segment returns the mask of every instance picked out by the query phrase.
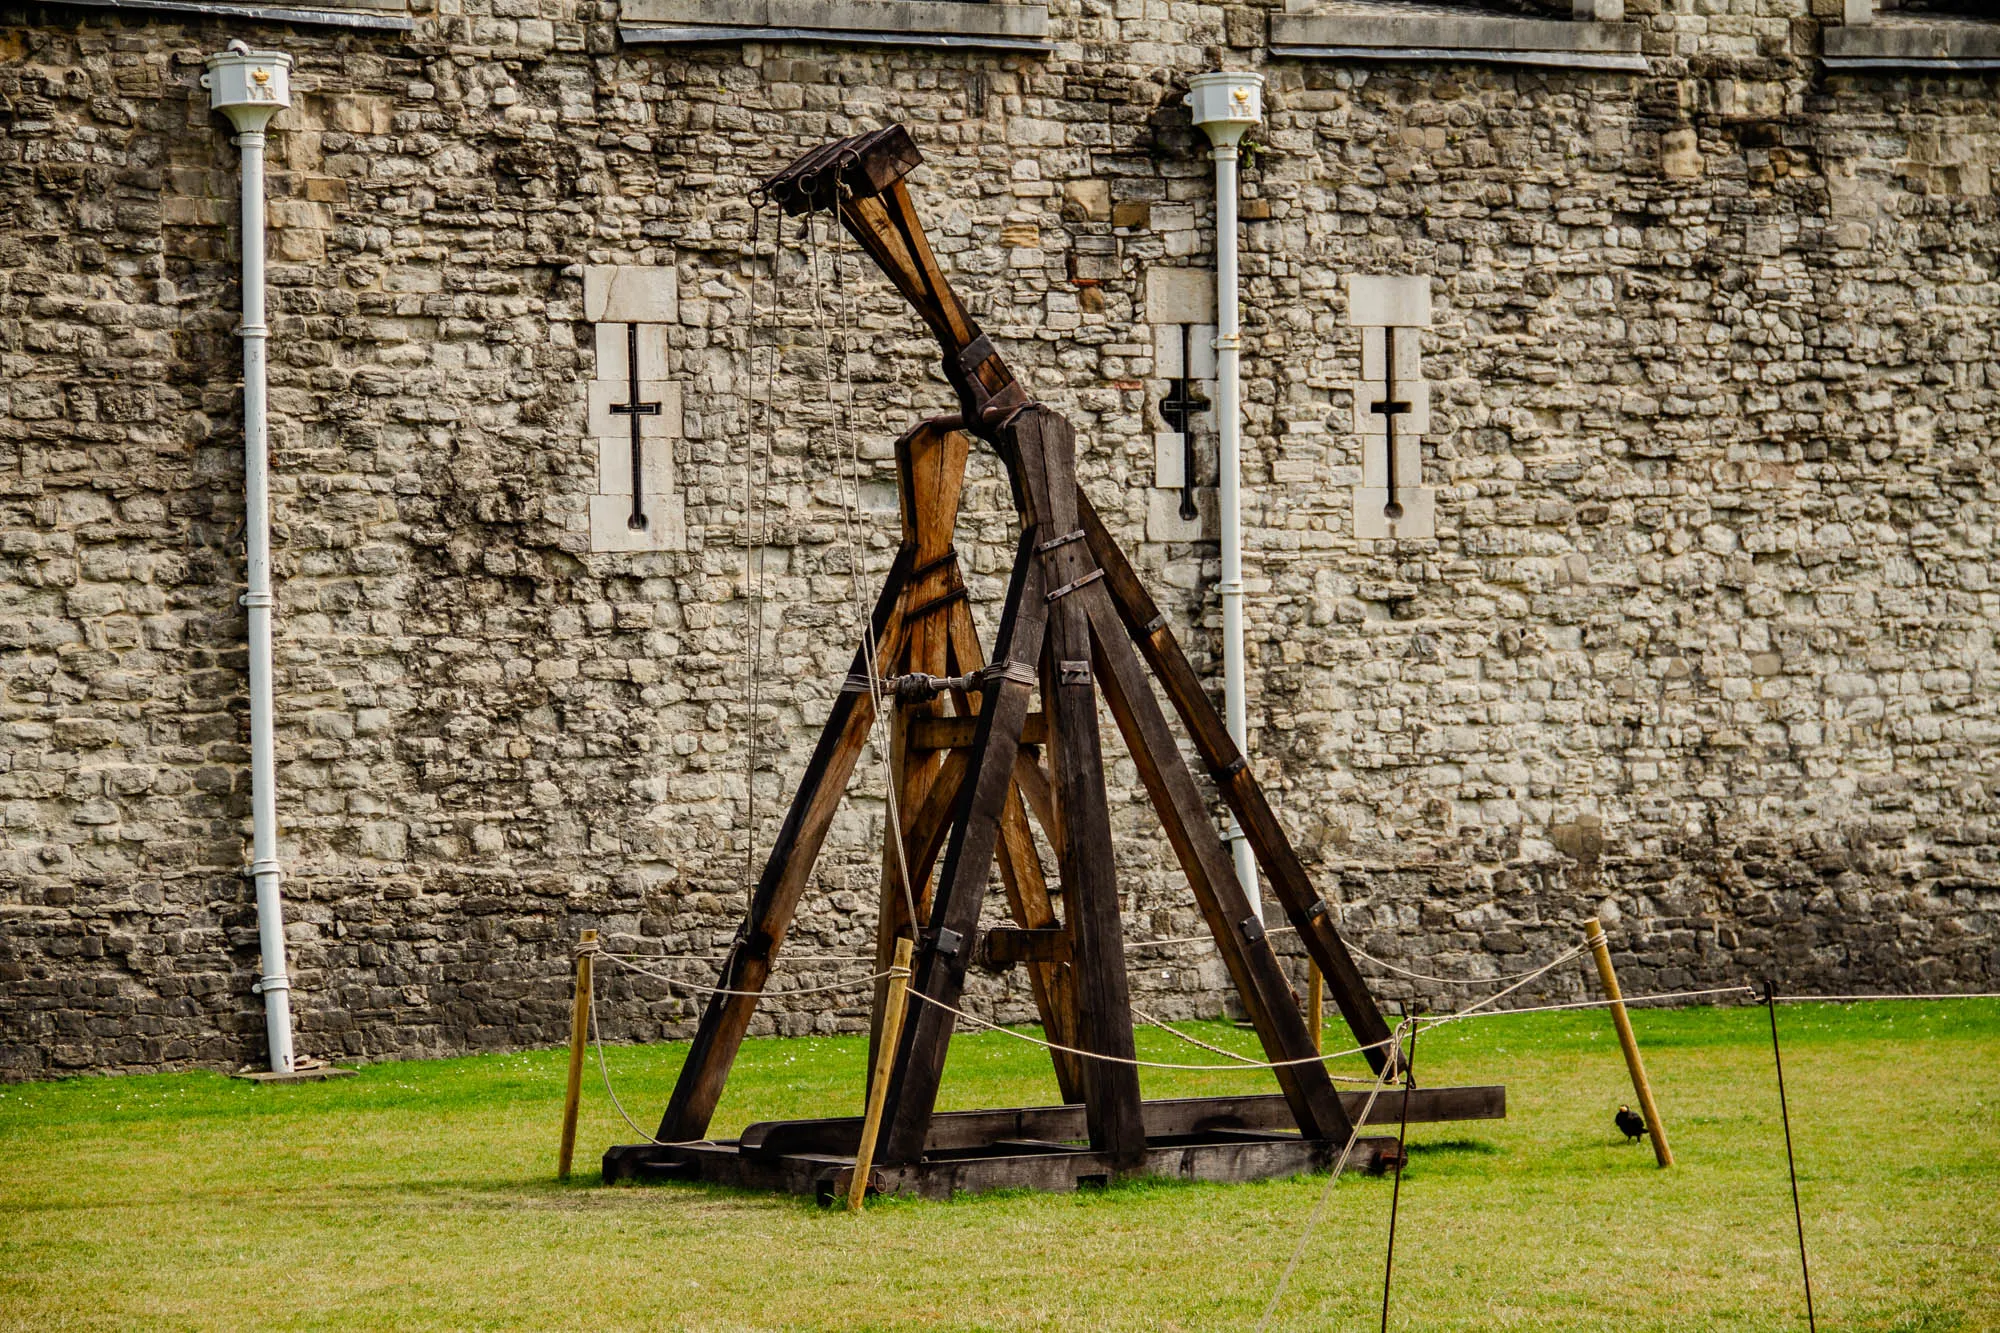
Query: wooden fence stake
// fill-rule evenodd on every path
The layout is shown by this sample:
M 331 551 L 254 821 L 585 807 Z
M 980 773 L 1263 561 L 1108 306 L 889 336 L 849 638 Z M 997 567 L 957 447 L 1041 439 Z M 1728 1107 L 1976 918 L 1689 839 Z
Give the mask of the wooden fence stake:
M 1324 998 L 1324 978 L 1316 961 L 1309 960 L 1307 1024 L 1311 1033 L 1315 1052 L 1323 1054 Z
M 906 936 L 897 940 L 889 986 L 884 999 L 884 1012 L 875 1065 L 870 1083 L 865 1116 L 847 1201 L 849 1211 L 860 1211 L 863 1207 L 886 1099 L 906 1010 L 914 941 Z
M 1599 921 L 1593 918 L 1585 922 L 1586 934 L 1610 1008 L 1616 1030 L 1659 1166 L 1665 1168 L 1673 1165 L 1673 1158 L 1622 997 L 1622 993 L 1612 965 L 1606 940 Z
M 571 1170 L 580 1100 L 581 1080 L 587 1043 L 593 980 L 593 951 L 584 948 L 575 959 L 575 979 L 566 1096 L 562 1126 L 558 1174 L 559 1180 L 567 1180 Z M 598 932 L 587 929 L 580 932 L 579 941 L 582 945 L 595 945 Z

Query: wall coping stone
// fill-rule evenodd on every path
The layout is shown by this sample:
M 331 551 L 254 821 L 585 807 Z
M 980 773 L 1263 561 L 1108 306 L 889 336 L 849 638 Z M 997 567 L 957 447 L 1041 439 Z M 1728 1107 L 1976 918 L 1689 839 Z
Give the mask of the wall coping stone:
M 1641 50 L 1641 32 L 1638 24 L 1457 15 L 1413 10 L 1407 13 L 1272 14 L 1269 41 L 1272 55 L 1322 59 L 1415 61 L 1464 61 L 1642 72 L 1649 68 Z
M 407 13 L 405 0 L 328 0 L 332 8 L 273 6 L 227 3 L 222 0 L 48 0 L 54 6 L 81 7 L 154 12 L 187 13 L 310 26 L 344 27 L 385 31 L 411 31 L 415 25 Z
M 835 3 L 814 3 L 810 0 L 625 0 L 619 33 L 627 43 L 697 43 L 776 39 L 1048 52 L 1046 4 L 971 4 L 953 0 L 839 0 Z
M 1878 19 L 1866 25 L 1828 28 L 1823 33 L 1822 62 L 1830 71 L 1853 70 L 2000 70 L 2000 23 L 1963 19 L 1935 19 L 1912 16 L 1890 20 Z

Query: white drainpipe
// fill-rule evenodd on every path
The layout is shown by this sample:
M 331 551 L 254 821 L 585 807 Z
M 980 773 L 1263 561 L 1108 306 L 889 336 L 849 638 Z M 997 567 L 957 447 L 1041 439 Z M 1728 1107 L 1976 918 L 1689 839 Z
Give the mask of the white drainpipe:
M 1221 566 L 1220 595 L 1223 613 L 1226 726 L 1238 749 L 1248 755 L 1240 515 L 1240 345 L 1236 169 L 1239 142 L 1247 131 L 1261 122 L 1261 74 L 1223 71 L 1191 76 L 1189 101 L 1195 123 L 1210 136 L 1216 168 L 1217 251 L 1217 352 Z M 1259 920 L 1264 914 L 1252 849 L 1232 814 L 1227 831 L 1237 876 Z
M 270 1070 L 277 1075 L 295 1072 L 277 840 L 273 723 L 273 607 L 269 529 L 265 302 L 264 129 L 277 113 L 289 106 L 289 54 L 252 50 L 238 39 L 223 53 L 208 57 L 202 83 L 211 91 L 211 107 L 233 121 L 241 154 L 242 267 L 242 318 L 245 448 L 245 517 L 248 633 L 253 815 L 253 875 L 259 922 L 262 974 L 255 988 L 265 1003 Z

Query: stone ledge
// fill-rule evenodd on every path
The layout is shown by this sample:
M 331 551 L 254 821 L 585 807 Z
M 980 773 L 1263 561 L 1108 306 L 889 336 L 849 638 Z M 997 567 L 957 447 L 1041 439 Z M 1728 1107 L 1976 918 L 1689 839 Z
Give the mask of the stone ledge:
M 1460 61 L 1638 72 L 1648 69 L 1636 24 L 1457 15 L 1418 11 L 1404 14 L 1379 13 L 1327 15 L 1273 14 L 1270 23 L 1271 55 L 1321 59 L 1420 61 Z
M 1828 70 L 2000 70 L 2000 23 L 1965 20 L 1913 18 L 1825 29 L 1821 60 Z
M 343 27 L 398 32 L 412 31 L 414 25 L 402 0 L 389 0 L 385 5 L 374 0 L 333 0 L 333 8 L 301 8 L 225 3 L 214 0 L 48 0 L 52 7 L 83 7 L 133 11 L 195 14 L 309 26 Z
M 843 0 L 829 5 L 802 0 L 627 0 L 621 15 L 621 36 L 629 43 L 693 43 L 783 39 L 1047 52 L 1047 9 L 1045 4 L 981 4 L 952 0 Z

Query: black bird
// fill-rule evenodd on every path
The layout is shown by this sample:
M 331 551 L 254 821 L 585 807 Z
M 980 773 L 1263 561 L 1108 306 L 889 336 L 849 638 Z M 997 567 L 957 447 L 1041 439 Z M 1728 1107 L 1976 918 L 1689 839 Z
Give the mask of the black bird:
M 1628 1142 L 1635 1142 L 1649 1131 L 1644 1120 L 1639 1114 L 1632 1111 L 1629 1106 L 1621 1105 L 1614 1118 L 1616 1127 L 1627 1137 Z

